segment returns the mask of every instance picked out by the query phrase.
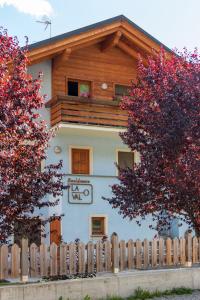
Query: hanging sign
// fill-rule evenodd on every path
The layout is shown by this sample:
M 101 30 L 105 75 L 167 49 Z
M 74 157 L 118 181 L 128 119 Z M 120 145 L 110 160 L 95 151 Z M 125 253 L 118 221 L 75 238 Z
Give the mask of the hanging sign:
M 88 180 L 73 179 L 69 178 L 68 181 L 68 187 L 69 185 L 68 194 L 68 202 L 72 204 L 92 204 L 93 202 L 93 187 Z

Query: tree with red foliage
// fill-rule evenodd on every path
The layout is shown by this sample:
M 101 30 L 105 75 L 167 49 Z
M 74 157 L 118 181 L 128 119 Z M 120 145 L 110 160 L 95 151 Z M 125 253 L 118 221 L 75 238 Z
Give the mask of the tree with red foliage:
M 22 227 L 25 231 L 30 229 L 31 220 L 34 214 L 34 219 L 39 218 L 39 210 L 45 207 L 56 205 L 62 193 L 63 187 L 62 180 L 63 174 L 59 172 L 63 162 L 47 166 L 43 172 L 41 169 L 41 161 L 46 159 L 46 150 L 52 134 L 48 129 L 46 124 L 40 117 L 37 111 L 43 107 L 44 99 L 40 94 L 41 74 L 38 79 L 33 79 L 27 72 L 27 47 L 21 49 L 16 38 L 9 37 L 7 32 L 1 30 L 0 33 L 0 243 L 5 242 L 9 235 L 13 233 L 14 223 L 20 220 Z M 44 197 L 49 194 L 53 196 L 51 201 Z
M 121 134 L 122 141 L 133 151 L 138 151 L 141 156 L 141 162 L 132 168 L 120 169 L 119 178 L 120 183 L 112 186 L 113 198 L 107 199 L 113 208 L 117 208 L 124 218 L 134 219 L 138 217 L 142 220 L 148 215 L 152 215 L 154 222 L 149 226 L 155 228 L 153 224 L 157 224 L 156 229 L 161 229 L 163 225 L 169 226 L 174 218 L 178 218 L 180 227 L 184 221 L 188 224 L 190 228 L 195 230 L 197 235 L 200 236 L 200 58 L 196 50 L 192 54 L 186 50 L 182 53 L 173 54 L 169 57 L 162 48 L 160 53 L 148 58 L 148 64 L 144 65 L 140 59 L 138 66 L 138 76 L 136 82 L 132 84 L 129 96 L 123 98 L 121 106 L 128 111 L 129 118 L 127 131 Z

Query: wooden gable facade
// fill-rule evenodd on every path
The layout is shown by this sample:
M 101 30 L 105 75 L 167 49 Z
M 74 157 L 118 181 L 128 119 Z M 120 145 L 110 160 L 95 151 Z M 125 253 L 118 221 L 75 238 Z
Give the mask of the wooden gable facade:
M 123 16 L 119 16 L 57 37 L 41 42 L 34 44 L 30 47 L 29 59 L 32 65 L 43 60 L 48 59 L 52 59 L 52 99 L 47 103 L 47 107 L 51 107 L 51 124 L 53 126 L 61 122 L 107 126 L 124 127 L 127 123 L 127 113 L 119 108 L 119 97 L 117 90 L 125 91 L 136 77 L 137 61 L 139 53 L 144 59 L 144 63 L 147 55 L 152 54 L 152 49 L 159 51 L 161 44 L 131 21 Z

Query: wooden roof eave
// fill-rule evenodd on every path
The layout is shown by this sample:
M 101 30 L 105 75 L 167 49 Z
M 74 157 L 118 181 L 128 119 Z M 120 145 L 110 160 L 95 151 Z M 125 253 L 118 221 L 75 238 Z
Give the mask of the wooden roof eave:
M 86 34 L 87 33 L 82 33 L 81 35 L 65 39 L 61 41 L 56 42 L 53 44 L 36 49 L 31 50 L 28 55 L 30 63 L 31 64 L 32 64 L 37 60 L 42 60 L 46 58 L 44 57 L 53 57 L 57 55 L 67 48 L 70 48 L 74 50 L 91 45 L 100 41 L 104 39 L 106 36 L 115 32 L 119 29 L 121 24 L 119 22 L 114 24 L 113 24 L 101 29 L 95 30 Z
M 97 43 L 106 44 L 106 40 L 107 36 L 114 34 L 113 41 L 109 42 L 115 44 L 115 41 L 122 36 L 142 50 L 146 55 L 153 55 L 153 50 L 159 52 L 161 45 L 158 41 L 151 36 L 140 30 L 132 25 L 125 19 L 120 19 L 120 20 L 110 23 L 98 28 L 94 28 L 88 31 L 73 35 L 46 45 L 36 48 L 31 49 L 28 55 L 29 59 L 30 65 L 41 61 L 46 59 L 50 59 L 62 53 L 65 49 L 70 49 L 70 51 L 74 51 Z M 172 51 L 164 46 L 167 51 L 167 55 L 171 55 Z

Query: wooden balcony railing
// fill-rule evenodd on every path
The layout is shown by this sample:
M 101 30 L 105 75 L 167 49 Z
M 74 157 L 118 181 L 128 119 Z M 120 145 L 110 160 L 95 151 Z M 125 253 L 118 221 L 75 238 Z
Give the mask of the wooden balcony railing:
M 81 124 L 96 125 L 116 127 L 126 127 L 127 123 L 127 112 L 120 109 L 118 102 L 113 101 L 105 101 L 86 98 L 69 96 L 59 96 L 49 101 L 46 105 L 46 107 L 51 107 L 51 125 L 53 126 L 59 123 L 72 123 Z

